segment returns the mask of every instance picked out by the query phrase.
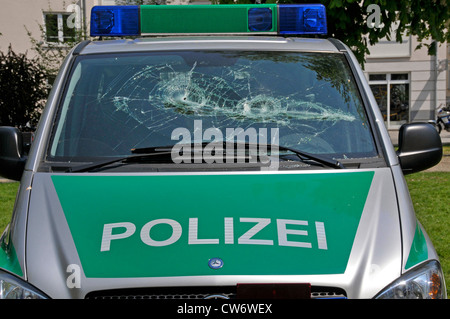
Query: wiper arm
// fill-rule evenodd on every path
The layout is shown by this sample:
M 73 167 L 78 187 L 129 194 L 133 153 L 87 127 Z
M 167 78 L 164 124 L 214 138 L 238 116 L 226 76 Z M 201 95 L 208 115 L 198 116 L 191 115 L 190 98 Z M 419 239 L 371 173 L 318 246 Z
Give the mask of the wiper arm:
M 332 158 L 326 157 L 321 156 L 316 154 L 313 154 L 292 148 L 283 146 L 278 146 L 279 150 L 281 150 L 290 151 L 294 153 L 302 160 L 304 159 L 302 157 L 315 161 L 326 166 L 338 169 L 345 169 L 345 166 L 339 161 Z

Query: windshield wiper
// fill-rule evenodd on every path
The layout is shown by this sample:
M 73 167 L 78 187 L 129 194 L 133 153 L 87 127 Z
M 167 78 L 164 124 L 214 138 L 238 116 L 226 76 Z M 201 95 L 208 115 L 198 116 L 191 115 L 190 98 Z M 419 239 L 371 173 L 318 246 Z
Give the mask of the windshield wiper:
M 103 161 L 87 164 L 75 167 L 71 167 L 66 170 L 66 172 L 71 173 L 87 172 L 103 168 L 112 164 L 117 163 L 156 163 L 167 162 L 172 161 L 172 148 L 176 145 L 168 145 L 166 146 L 162 146 L 139 148 L 132 149 L 130 150 L 133 155 L 127 155 L 127 156 L 110 159 Z M 191 146 L 195 147 L 191 149 L 192 153 L 196 151 L 195 146 L 200 145 L 202 148 L 209 144 L 209 142 L 204 142 L 202 143 L 193 143 L 184 145 L 180 144 L 180 146 Z
M 292 152 L 297 155 L 300 159 L 304 161 L 304 158 L 314 161 L 326 166 L 338 169 L 345 169 L 345 166 L 339 161 L 332 158 L 321 156 L 322 155 L 313 154 L 292 148 L 283 146 L 276 146 L 281 150 L 288 151 Z
M 139 148 L 131 149 L 132 155 L 111 159 L 104 161 L 79 166 L 74 168 L 70 168 L 65 172 L 86 172 L 96 170 L 115 163 L 152 163 L 170 160 L 172 159 L 172 148 L 176 145 L 168 145 L 166 146 L 162 146 Z M 284 146 L 269 144 L 256 144 L 240 142 L 229 142 L 223 141 L 222 146 L 225 151 L 230 149 L 226 146 L 233 145 L 233 152 L 236 145 L 239 149 L 240 144 L 246 148 L 261 146 L 270 147 L 271 150 L 276 149 L 283 151 L 289 151 L 297 155 L 304 162 L 305 158 L 319 163 L 326 166 L 338 169 L 342 169 L 345 168 L 343 164 L 337 160 L 330 158 L 302 151 L 292 148 Z M 196 142 L 190 144 L 192 153 L 196 151 L 195 146 L 201 146 L 202 148 L 214 142 L 210 142 L 194 143 Z M 190 146 L 188 144 L 184 146 Z
M 242 145 L 246 147 L 246 148 L 262 146 L 266 147 L 266 151 L 268 148 L 273 149 L 277 149 L 283 151 L 289 151 L 295 154 L 303 161 L 307 158 L 308 159 L 319 163 L 326 166 L 338 169 L 344 169 L 345 167 L 340 161 L 330 158 L 319 155 L 306 152 L 289 147 L 272 144 L 258 144 L 243 142 L 232 142 L 222 141 L 223 150 L 226 151 L 227 149 L 227 145 L 237 146 L 239 151 L 239 146 Z M 150 147 L 134 149 L 132 151 L 133 154 L 150 154 L 156 151 L 170 151 L 174 145 L 170 145 L 168 146 Z M 191 143 L 191 146 L 200 145 L 203 147 L 211 143 L 216 144 L 215 142 L 204 142 L 200 143 Z
M 109 165 L 116 163 L 139 163 L 161 161 L 161 159 L 167 160 L 171 158 L 171 152 L 161 151 L 162 152 L 146 153 L 148 154 L 130 155 L 126 156 L 107 160 L 79 166 L 67 169 L 66 173 L 67 172 L 73 173 L 78 172 L 86 172 L 102 168 Z

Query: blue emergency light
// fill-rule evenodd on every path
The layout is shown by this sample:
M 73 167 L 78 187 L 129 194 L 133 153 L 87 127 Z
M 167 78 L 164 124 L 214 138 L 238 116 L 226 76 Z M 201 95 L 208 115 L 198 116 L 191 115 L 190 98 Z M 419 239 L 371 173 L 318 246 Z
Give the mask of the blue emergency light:
M 327 34 L 326 15 L 325 7 L 321 4 L 315 5 L 278 5 L 279 23 L 279 34 Z
M 312 34 L 323 35 L 327 33 L 326 16 L 325 7 L 320 4 L 298 4 L 286 5 L 270 4 L 248 5 L 169 5 L 159 6 L 151 5 L 129 6 L 96 6 L 92 8 L 91 17 L 91 36 L 133 36 L 179 34 L 282 34 L 297 35 Z
M 135 36 L 140 35 L 139 16 L 139 6 L 97 6 L 92 8 L 91 15 L 91 36 Z

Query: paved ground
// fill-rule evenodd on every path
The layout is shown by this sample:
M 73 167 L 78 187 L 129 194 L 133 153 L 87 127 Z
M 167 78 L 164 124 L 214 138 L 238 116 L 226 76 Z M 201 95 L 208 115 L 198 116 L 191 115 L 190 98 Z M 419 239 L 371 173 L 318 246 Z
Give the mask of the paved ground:
M 444 156 L 439 164 L 425 171 L 440 172 L 450 172 L 450 155 L 445 155 L 447 156 Z
M 449 172 L 450 170 L 450 155 L 444 155 L 440 163 L 434 167 L 426 171 L 444 171 Z M 445 145 L 450 145 L 450 132 L 444 131 L 442 131 L 440 135 L 441 137 L 442 143 Z M 389 132 L 393 145 L 397 145 L 398 139 L 398 131 L 394 130 L 390 131 Z M 4 179 L 0 177 L 0 183 L 11 182 L 10 180 Z
M 443 145 L 450 145 L 450 132 L 443 130 L 440 135 Z M 398 130 L 390 130 L 389 133 L 390 136 L 393 144 L 396 145 L 398 144 Z
M 7 179 L 5 179 L 1 177 L 0 178 L 0 183 L 4 183 L 15 182 Z

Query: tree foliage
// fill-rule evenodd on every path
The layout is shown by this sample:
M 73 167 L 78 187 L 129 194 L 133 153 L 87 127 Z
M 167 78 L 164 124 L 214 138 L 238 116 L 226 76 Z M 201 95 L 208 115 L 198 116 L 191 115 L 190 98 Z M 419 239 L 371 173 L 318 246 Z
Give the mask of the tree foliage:
M 64 43 L 55 42 L 57 43 L 46 42 L 44 26 L 39 25 L 40 31 L 40 38 L 38 39 L 34 38 L 31 32 L 25 28 L 32 45 L 32 49 L 36 54 L 36 59 L 45 71 L 47 78 L 51 82 L 56 76 L 60 68 L 62 62 L 74 46 L 84 39 L 84 33 L 80 30 L 75 30 L 75 37 L 66 39 Z
M 443 43 L 450 40 L 450 35 L 446 25 L 450 18 L 450 11 L 447 5 L 447 0 L 314 0 L 280 0 L 276 3 L 321 3 L 326 7 L 327 13 L 328 36 L 339 39 L 352 48 L 359 62 L 363 64 L 365 55 L 370 53 L 367 45 L 373 45 L 386 36 L 389 40 L 391 32 L 395 32 L 395 40 L 401 43 L 403 34 L 416 36 L 420 44 L 416 49 L 422 46 L 426 46 L 430 55 L 436 54 L 437 43 Z M 377 28 L 367 22 L 373 12 L 367 9 L 373 3 L 380 8 L 380 24 Z M 220 4 L 235 3 L 234 0 L 216 0 L 215 2 Z M 237 0 L 237 3 L 255 3 L 255 0 Z M 268 0 L 264 3 L 275 3 L 275 0 Z
M 26 54 L 15 54 L 10 45 L 7 53 L 0 52 L 0 125 L 5 126 L 14 126 L 19 127 L 34 126 L 37 122 L 48 94 L 48 88 L 46 84 L 46 74 L 44 69 L 36 59 L 31 59 L 27 58 Z

